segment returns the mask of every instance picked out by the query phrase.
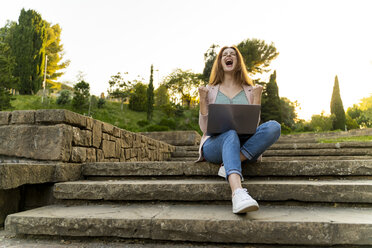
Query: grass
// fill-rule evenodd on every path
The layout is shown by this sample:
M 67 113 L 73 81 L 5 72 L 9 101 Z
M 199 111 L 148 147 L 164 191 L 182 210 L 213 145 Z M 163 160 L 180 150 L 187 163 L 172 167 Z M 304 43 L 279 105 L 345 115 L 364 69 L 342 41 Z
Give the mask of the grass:
M 178 117 L 174 116 L 169 118 L 161 111 L 155 108 L 153 115 L 153 118 L 148 125 L 144 126 L 137 125 L 139 121 L 147 120 L 147 112 L 139 112 L 133 111 L 128 108 L 128 104 L 124 104 L 123 111 L 120 108 L 120 102 L 108 101 L 107 100 L 103 108 L 98 108 L 96 104 L 95 105 L 93 100 L 90 114 L 92 118 L 115 125 L 120 128 L 135 132 L 140 132 L 147 131 L 147 127 L 151 125 L 157 125 L 163 119 L 173 119 L 177 124 L 177 130 L 195 130 L 200 132 L 198 121 L 193 119 L 191 110 L 184 110 L 182 116 Z M 56 104 L 56 98 L 52 97 L 49 98 L 41 104 L 41 96 L 35 95 L 16 95 L 11 102 L 12 108 L 5 111 L 20 110 L 56 109 L 66 109 L 84 115 L 88 115 L 88 108 L 80 109 L 75 109 L 71 104 L 61 105 Z M 184 125 L 185 122 L 190 122 L 190 125 Z M 194 121 L 196 125 L 193 125 Z
M 321 143 L 330 143 L 347 142 L 371 142 L 372 140 L 372 136 L 354 136 L 352 137 L 343 137 L 331 139 L 319 139 L 318 142 Z

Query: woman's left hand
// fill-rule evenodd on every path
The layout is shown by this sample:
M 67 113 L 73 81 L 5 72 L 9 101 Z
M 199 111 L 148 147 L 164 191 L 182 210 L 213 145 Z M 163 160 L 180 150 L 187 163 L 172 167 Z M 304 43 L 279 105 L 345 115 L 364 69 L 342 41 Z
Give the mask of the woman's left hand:
M 253 97 L 253 104 L 257 104 L 260 105 L 261 103 L 261 99 L 263 88 L 263 86 L 256 84 L 253 88 L 253 93 L 252 91 Z

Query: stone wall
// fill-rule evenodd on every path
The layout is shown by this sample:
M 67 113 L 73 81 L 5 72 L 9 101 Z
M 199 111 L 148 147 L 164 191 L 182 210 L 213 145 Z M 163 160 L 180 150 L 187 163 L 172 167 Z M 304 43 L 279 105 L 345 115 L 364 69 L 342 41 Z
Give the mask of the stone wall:
M 135 133 L 124 130 L 107 123 L 102 122 L 67 110 L 26 110 L 24 111 L 0 112 L 0 156 L 23 158 L 42 161 L 57 161 L 77 163 L 90 162 L 154 161 L 168 160 L 172 151 L 175 149 L 172 145 Z
M 151 138 L 154 139 L 165 142 L 172 145 L 179 146 L 193 146 L 198 145 L 200 144 L 201 136 L 195 131 L 167 131 L 163 132 L 145 132 L 141 133 L 141 134 Z

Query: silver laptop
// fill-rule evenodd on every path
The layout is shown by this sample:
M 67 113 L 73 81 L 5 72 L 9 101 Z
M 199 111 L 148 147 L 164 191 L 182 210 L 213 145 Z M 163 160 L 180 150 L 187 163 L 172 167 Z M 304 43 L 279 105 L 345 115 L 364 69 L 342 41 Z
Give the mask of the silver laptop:
M 229 130 L 235 130 L 239 134 L 254 134 L 258 125 L 261 107 L 261 105 L 237 104 L 209 104 L 208 109 L 208 116 L 207 135 L 216 135 L 225 132 Z

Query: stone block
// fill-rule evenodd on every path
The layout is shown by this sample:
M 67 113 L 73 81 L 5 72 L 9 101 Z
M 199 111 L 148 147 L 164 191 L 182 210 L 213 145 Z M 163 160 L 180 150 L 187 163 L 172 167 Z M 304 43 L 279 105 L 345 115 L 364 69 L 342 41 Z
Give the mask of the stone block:
M 93 120 L 93 128 L 92 126 L 93 134 L 93 145 L 95 148 L 99 148 L 101 144 L 102 136 L 102 122 L 95 120 Z
M 10 123 L 11 115 L 12 115 L 11 112 L 4 111 L 0 111 L 0 125 L 8 125 Z
M 81 129 L 77 127 L 73 127 L 73 145 L 78 146 L 83 146 L 88 147 L 92 145 L 92 132 L 88 130 L 79 130 Z
M 12 113 L 11 120 L 11 124 L 34 124 L 35 122 L 35 111 L 31 110 L 19 110 L 17 111 L 13 111 Z
M 125 155 L 125 159 L 128 160 L 130 159 L 131 151 L 130 153 L 131 149 L 124 149 Z
M 113 131 L 113 135 L 118 138 L 122 137 L 121 136 L 121 132 L 120 129 L 114 126 Z
M 104 123 L 103 121 L 102 130 L 103 132 L 113 135 L 114 127 L 114 126 L 108 123 Z
M 131 133 L 127 132 L 124 133 L 123 132 L 121 137 L 123 141 L 122 146 L 124 148 L 129 148 L 133 147 L 133 135 Z
M 110 135 L 106 133 L 102 133 L 102 139 L 105 140 L 111 140 L 110 137 Z
M 106 140 L 103 140 L 102 142 L 102 146 L 103 154 L 105 158 L 114 158 L 116 154 L 115 149 L 115 142 Z
M 73 147 L 72 150 L 71 158 L 71 162 L 75 162 L 80 163 L 86 162 L 87 156 L 87 148 L 81 147 Z
M 133 148 L 136 148 L 141 147 L 141 135 L 137 134 L 134 134 L 133 143 Z
M 121 148 L 121 140 L 119 138 L 115 138 L 117 139 L 115 142 L 115 156 L 116 158 L 120 158 Z
M 87 119 L 88 117 L 75 113 L 74 112 L 62 109 L 46 109 L 42 110 L 37 110 L 35 114 L 35 119 L 36 123 L 54 124 L 63 123 L 69 124 L 75 126 L 86 128 L 87 124 Z
M 95 162 L 97 161 L 96 154 L 96 149 L 94 148 L 87 148 L 86 153 L 87 151 L 87 157 L 86 162 Z
M 60 124 L 52 126 L 19 125 L 0 126 L 0 150 L 0 155 L 3 155 L 13 157 L 20 157 L 38 160 L 69 161 L 71 153 L 72 141 L 72 127 L 64 124 Z
M 86 120 L 86 129 L 91 130 L 93 129 L 94 119 L 90 117 L 87 117 Z
M 102 150 L 100 149 L 98 149 L 96 150 L 97 160 L 95 161 L 99 162 L 103 162 L 104 160 L 104 155 Z

